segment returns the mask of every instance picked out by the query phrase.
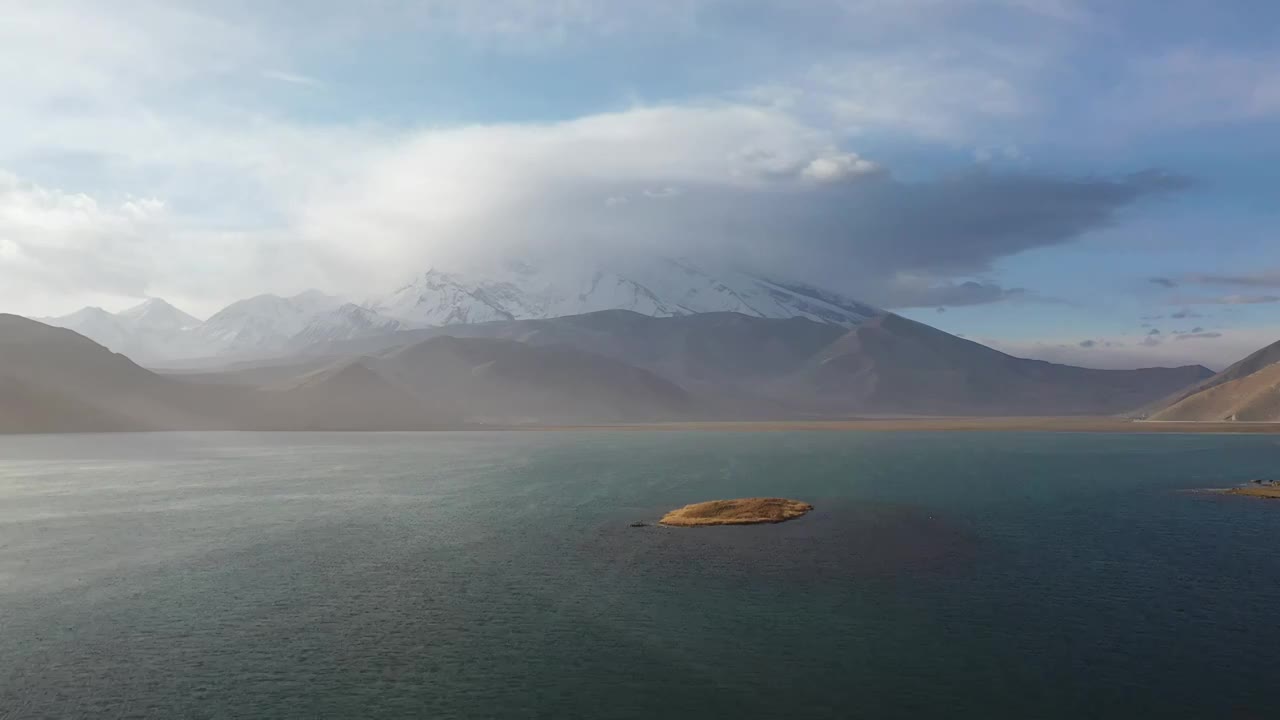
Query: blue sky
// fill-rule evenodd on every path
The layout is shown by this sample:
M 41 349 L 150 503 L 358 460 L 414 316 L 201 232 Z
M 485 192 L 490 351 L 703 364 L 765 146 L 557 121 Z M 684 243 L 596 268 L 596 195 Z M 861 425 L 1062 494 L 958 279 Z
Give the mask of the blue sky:
M 1086 0 L 885 0 L 455 1 L 341 3 L 51 0 L 12 4 L 0 17 L 0 266 L 0 310 L 53 315 L 90 303 L 116 309 L 156 295 L 203 315 L 245 295 L 318 287 L 359 297 L 385 290 L 415 271 L 507 255 L 681 253 L 712 262 L 735 262 L 814 282 L 1016 353 L 1103 367 L 1202 362 L 1218 367 L 1280 337 L 1280 184 L 1276 169 L 1280 160 L 1280 6 L 1269 2 L 1094 2 Z

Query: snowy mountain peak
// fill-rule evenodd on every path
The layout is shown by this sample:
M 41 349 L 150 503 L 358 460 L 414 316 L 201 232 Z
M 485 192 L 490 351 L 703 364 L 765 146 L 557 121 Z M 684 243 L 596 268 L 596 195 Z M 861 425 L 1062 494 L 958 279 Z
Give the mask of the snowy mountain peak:
M 211 357 L 262 357 L 291 351 L 313 344 L 360 338 L 409 328 L 523 319 L 542 319 L 609 310 L 628 310 L 650 316 L 664 317 L 726 311 L 767 318 L 803 318 L 850 328 L 879 313 L 876 308 L 810 285 L 730 270 L 713 272 L 686 259 L 660 259 L 609 267 L 580 261 L 542 265 L 520 260 L 507 260 L 491 268 L 457 273 L 432 267 L 392 293 L 359 306 L 315 289 L 287 297 L 267 293 L 232 303 L 203 323 L 157 297 L 115 315 L 94 307 L 45 322 L 75 330 L 109 348 L 148 363 Z
M 76 321 L 86 321 L 105 320 L 109 318 L 115 320 L 116 316 L 100 307 L 96 306 L 87 306 L 67 315 L 56 318 L 48 318 L 51 320 Z
M 311 289 L 286 298 L 289 303 L 305 314 L 313 314 L 331 311 L 347 303 L 343 298 L 325 293 L 319 290 Z
M 373 311 L 353 303 L 345 303 L 325 313 L 318 315 L 311 320 L 308 325 L 290 339 L 289 345 L 300 348 L 319 343 L 352 339 L 394 332 L 405 328 L 404 324 L 399 321 L 379 315 Z
M 293 337 L 305 330 L 316 318 L 342 305 L 342 299 L 316 291 L 308 291 L 288 298 L 270 294 L 259 295 L 233 303 L 217 313 L 195 330 L 206 346 L 217 350 L 215 354 L 231 354 L 240 355 L 269 353 L 283 349 Z
M 119 313 L 110 313 L 98 307 L 87 307 L 65 316 L 43 319 L 45 323 L 73 330 L 110 349 L 136 359 L 147 359 L 183 351 L 178 338 L 201 324 L 199 320 L 179 310 L 163 300 L 154 298 Z
M 90 306 L 60 317 L 38 318 L 41 322 L 75 331 L 116 352 L 123 352 L 131 334 L 131 328 L 117 316 L 99 307 Z
M 120 312 L 115 315 L 134 328 L 160 331 L 190 329 L 200 325 L 200 320 L 180 310 L 163 299 L 157 298 L 149 298 L 138 305 Z
M 509 261 L 491 270 L 464 274 L 431 269 L 391 294 L 370 304 L 372 310 L 410 325 L 443 325 L 503 320 L 548 318 L 611 309 L 624 309 L 658 317 L 724 311 L 771 318 L 799 317 L 851 327 L 880 312 L 876 308 L 808 285 L 764 278 L 737 271 L 710 272 L 687 260 L 661 259 L 647 263 L 635 263 L 618 270 L 598 266 L 558 267 L 548 270 L 523 261 Z
M 371 309 L 383 315 L 416 325 L 445 325 L 515 319 L 514 315 L 505 307 L 506 301 L 514 299 L 519 290 L 504 283 L 483 282 L 475 283 L 459 275 L 431 269 L 386 297 L 373 303 Z

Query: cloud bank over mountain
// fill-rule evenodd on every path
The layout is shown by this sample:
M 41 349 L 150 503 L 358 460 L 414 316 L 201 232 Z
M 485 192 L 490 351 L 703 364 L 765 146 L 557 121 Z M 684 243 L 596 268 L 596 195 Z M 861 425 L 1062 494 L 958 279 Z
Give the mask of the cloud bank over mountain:
M 7 9 L 0 36 L 8 60 L 0 70 L 0 308 L 45 317 L 96 304 L 115 310 L 161 296 L 203 317 L 243 296 L 320 289 L 353 297 L 385 292 L 425 270 L 533 254 L 539 262 L 598 255 L 617 265 L 630 257 L 676 256 L 795 277 L 894 309 L 957 307 L 945 320 L 957 333 L 998 332 L 1014 341 L 1036 336 L 1017 308 L 1032 305 L 1052 324 L 1089 324 L 1092 336 L 1121 334 L 1117 301 L 1135 318 L 1165 304 L 1235 307 L 1237 324 L 1263 324 L 1268 270 L 1280 264 L 1262 229 L 1273 225 L 1267 170 L 1280 156 L 1270 125 L 1279 114 L 1270 9 L 1258 7 L 1251 23 L 1213 4 L 1101 3 L 1084 0 L 723 1 L 719 0 L 530 2 L 526 0 L 276 4 L 182 0 L 48 0 Z M 1156 273 L 1177 287 L 1144 281 Z M 1156 251 L 1172 263 L 1152 268 Z
M 1112 221 L 1133 203 L 1185 187 L 1185 179 L 1152 171 L 1114 178 L 1077 178 L 978 171 L 926 181 L 899 181 L 887 167 L 836 147 L 834 137 L 777 110 L 733 104 L 698 107 L 647 107 L 542 125 L 495 125 L 403 132 L 339 173 L 317 168 L 306 185 L 274 187 L 279 227 L 212 230 L 157 198 L 126 199 L 112 205 L 85 194 L 50 189 L 7 175 L 0 184 L 0 233 L 8 239 L 5 270 L 26 279 L 9 291 L 135 296 L 157 293 L 179 276 L 190 292 L 204 294 L 222 280 L 251 290 L 275 284 L 314 285 L 353 295 L 390 287 L 418 268 L 463 266 L 503 257 L 658 256 L 682 255 L 759 270 L 767 268 L 896 307 L 981 303 L 1003 299 L 1018 291 L 970 279 L 1000 258 L 1034 248 L 1066 243 Z

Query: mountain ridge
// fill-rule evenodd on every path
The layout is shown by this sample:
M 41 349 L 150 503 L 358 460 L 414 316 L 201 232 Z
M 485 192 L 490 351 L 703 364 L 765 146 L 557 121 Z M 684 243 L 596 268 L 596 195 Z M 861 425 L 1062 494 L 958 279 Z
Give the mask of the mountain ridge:
M 318 357 L 374 353 L 440 336 L 507 339 L 543 346 L 565 346 L 608 357 L 652 371 L 686 389 L 713 398 L 753 415 L 840 416 L 861 413 L 892 414 L 1114 414 L 1128 411 L 1209 377 L 1213 372 L 1201 365 L 1127 370 L 1097 370 L 1015 357 L 888 312 L 849 328 L 797 318 L 783 319 L 757 318 L 731 312 L 657 318 L 619 309 L 543 320 L 506 321 L 411 330 L 384 336 L 309 348 L 306 353 Z
M 11 315 L 0 315 L 0 433 L 27 432 L 199 430 L 422 430 L 469 427 L 477 423 L 587 423 L 687 418 L 688 397 L 682 389 L 641 369 L 576 350 L 541 348 L 513 341 L 441 338 L 380 354 L 340 358 L 261 387 L 225 382 L 188 382 L 177 376 L 161 376 L 70 330 Z
M 157 297 L 117 314 L 88 307 L 65 316 L 39 320 L 70 328 L 143 363 L 159 364 L 206 359 L 257 359 L 328 341 L 338 341 L 408 329 L 505 320 L 544 319 L 611 309 L 628 309 L 658 318 L 729 310 L 760 317 L 799 317 L 846 326 L 853 326 L 880 312 L 877 308 L 811 285 L 727 270 L 712 273 L 686 260 L 661 258 L 619 271 L 581 262 L 547 268 L 516 260 L 468 273 L 430 269 L 389 293 L 359 303 L 311 289 L 289 297 L 265 293 L 231 303 L 202 322 Z
M 208 373 L 198 378 L 156 374 L 72 331 L 13 316 L 0 316 L 0 431 L 211 429 L 296 430 L 412 430 L 473 425 L 615 423 L 678 420 L 773 420 L 918 415 L 1095 415 L 1126 411 L 1204 379 L 1209 371 L 1197 366 L 1122 371 L 1085 369 L 1013 357 L 887 312 L 852 328 L 800 318 L 763 318 L 728 312 L 652 317 L 623 309 L 556 318 L 461 325 L 372 336 L 330 344 L 330 351 L 223 373 Z

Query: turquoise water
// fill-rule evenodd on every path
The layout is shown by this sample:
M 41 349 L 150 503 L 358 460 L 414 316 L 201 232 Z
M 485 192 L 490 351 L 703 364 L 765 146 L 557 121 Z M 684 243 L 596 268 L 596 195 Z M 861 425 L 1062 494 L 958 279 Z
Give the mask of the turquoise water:
M 1262 436 L 999 434 L 525 432 L 436 434 L 171 434 L 0 437 L 0 717 L 683 717 L 1191 718 L 1280 716 L 1280 502 L 1178 492 L 1280 475 L 1280 439 Z M 800 520 L 776 526 L 688 529 L 628 528 L 689 501 L 746 495 L 784 495 L 812 501 L 818 509 Z

